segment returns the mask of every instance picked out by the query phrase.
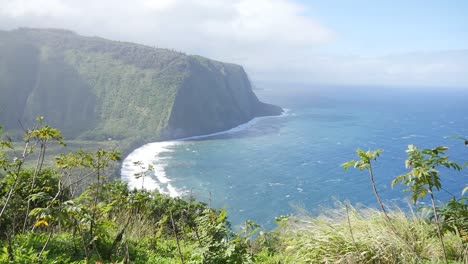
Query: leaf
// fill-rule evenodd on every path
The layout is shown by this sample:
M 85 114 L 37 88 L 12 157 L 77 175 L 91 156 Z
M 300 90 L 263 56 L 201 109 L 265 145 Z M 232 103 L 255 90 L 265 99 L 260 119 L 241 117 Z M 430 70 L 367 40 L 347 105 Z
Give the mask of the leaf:
M 50 197 L 46 194 L 48 193 L 42 192 L 38 192 L 40 193 L 35 193 L 30 195 L 29 198 L 29 200 L 34 202 L 39 200 L 43 200 L 48 198 Z
M 398 176 L 393 180 L 392 181 L 392 185 L 391 183 L 392 188 L 393 188 L 395 184 L 400 183 L 407 185 L 409 183 L 407 183 L 410 178 L 411 180 L 411 173 L 405 173 L 407 174 L 403 174 Z
M 465 138 L 457 135 L 451 135 L 453 136 L 448 136 L 448 138 L 458 139 L 465 140 L 467 140 Z
M 39 217 L 39 215 L 43 213 L 45 210 L 45 208 L 44 208 L 37 207 L 33 209 L 29 212 L 29 216 L 37 216 L 38 219 Z
M 439 146 L 435 148 L 437 150 L 443 152 L 449 149 L 447 148 L 449 147 L 443 146 Z
M 226 212 L 227 211 L 223 208 L 220 213 L 217 220 L 218 222 L 219 223 L 225 220 L 226 216 L 227 216 Z
M 355 160 L 351 160 L 351 161 L 346 162 L 340 165 L 342 167 L 346 170 L 350 167 L 351 167 L 352 165 L 353 167 L 356 162 Z

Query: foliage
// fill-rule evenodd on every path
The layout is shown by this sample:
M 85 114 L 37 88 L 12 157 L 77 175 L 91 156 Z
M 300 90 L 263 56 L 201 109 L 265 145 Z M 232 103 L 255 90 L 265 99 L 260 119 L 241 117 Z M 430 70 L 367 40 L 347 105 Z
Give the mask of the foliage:
M 114 150 L 77 151 L 56 156 L 52 162 L 45 161 L 51 141 L 65 144 L 59 131 L 43 123 L 40 117 L 38 126 L 25 133 L 23 151 L 14 150 L 17 146 L 6 137 L 0 140 L 0 204 L 3 208 L 0 215 L 0 263 L 272 263 L 406 263 L 437 262 L 443 259 L 445 249 L 447 260 L 458 262 L 467 261 L 467 207 L 465 197 L 453 199 L 443 206 L 436 207 L 436 213 L 409 216 L 399 209 L 378 211 L 370 208 L 355 208 L 348 204 L 338 204 L 337 209 L 324 209 L 320 215 L 314 217 L 304 212 L 277 217 L 278 228 L 270 231 L 260 230 L 260 226 L 252 221 L 246 221 L 238 233 L 232 231 L 225 210 L 214 209 L 193 199 L 172 198 L 154 191 L 129 189 L 127 184 L 118 180 L 109 180 L 106 168 L 120 159 L 120 153 Z M 431 187 L 441 188 L 437 166 L 441 165 L 456 169 L 460 168 L 443 155 L 446 149 L 439 147 L 432 150 L 411 153 L 409 160 L 413 169 L 424 167 L 432 177 L 421 176 L 426 182 L 418 182 L 431 193 Z M 380 151 L 358 151 L 360 160 L 345 163 L 345 167 L 353 166 L 368 171 L 374 188 L 372 163 L 379 155 Z M 445 244 L 439 244 L 432 225 L 432 220 L 438 213 Z M 400 179 L 412 186 L 410 179 L 417 177 L 412 174 Z M 31 158 L 35 167 L 22 168 Z M 84 191 L 78 188 L 83 180 L 87 182 Z M 146 177 L 145 173 L 135 177 Z
M 382 212 L 371 208 L 356 208 L 348 204 L 338 203 L 335 209 L 324 209 L 319 216 L 314 217 L 304 212 L 299 212 L 294 215 L 282 220 L 279 228 L 275 230 L 278 241 L 275 243 L 276 251 L 281 253 L 267 259 L 266 263 L 271 259 L 278 261 L 269 263 L 422 263 L 435 263 L 444 257 L 442 249 L 434 234 L 432 225 L 422 217 L 414 215 L 409 218 L 401 209 L 389 210 L 387 211 L 399 234 L 404 234 L 403 238 L 393 232 Z M 449 259 L 455 262 L 462 263 L 466 254 L 466 247 L 459 236 L 454 233 L 447 233 L 445 238 Z
M 109 181 L 104 169 L 121 158 L 117 151 L 100 149 L 94 152 L 78 151 L 60 155 L 55 158 L 55 168 L 42 168 L 48 141 L 53 140 L 63 143 L 59 131 L 42 124 L 42 118 L 38 118 L 39 126 L 35 129 L 28 131 L 25 136 L 25 149 L 21 155 L 10 160 L 10 156 L 0 150 L 0 162 L 5 175 L 0 178 L 0 192 L 3 209 L 0 220 L 0 245 L 3 250 L 0 254 L 0 261 L 10 263 L 90 263 L 96 261 L 126 262 L 135 260 L 140 263 L 154 262 L 213 263 L 238 263 L 253 262 L 253 255 L 247 251 L 249 238 L 253 233 L 242 236 L 232 232 L 224 210 L 218 211 L 191 199 L 172 198 L 159 193 L 142 190 L 130 190 L 126 184 L 117 180 Z M 35 157 L 38 165 L 32 169 L 21 169 L 22 165 L 36 149 L 37 145 L 40 155 Z M 81 194 L 75 191 L 79 182 L 90 178 L 90 184 Z M 2 149 L 14 147 L 6 140 L 0 145 Z
M 31 185 L 34 173 L 32 170 L 22 170 L 18 176 L 18 183 L 14 189 L 15 196 L 13 195 L 6 210 L 0 219 L 1 223 L 0 236 L 4 238 L 12 233 L 16 233 L 22 230 L 24 217 L 26 212 L 28 201 L 32 202 L 29 207 L 34 208 L 47 206 L 47 200 L 54 196 L 57 192 L 58 176 L 52 169 L 44 169 L 37 177 L 35 186 L 33 190 L 28 189 Z M 0 203 L 4 206 L 10 188 L 14 183 L 15 175 L 9 174 L 0 182 Z M 32 226 L 34 224 L 31 218 L 28 226 Z M 63 198 L 67 197 L 67 193 L 63 193 Z
M 197 223 L 200 228 L 199 237 L 199 242 L 201 246 L 195 253 L 194 258 L 195 262 L 210 263 L 249 263 L 253 262 L 253 256 L 247 253 L 247 245 L 243 239 L 229 230 L 229 227 L 226 221 L 226 211 L 222 210 L 218 213 L 211 209 L 206 209 L 203 214 L 203 216 L 197 219 Z
M 412 171 L 396 177 L 392 182 L 392 186 L 397 183 L 401 183 L 410 186 L 406 191 L 411 191 L 411 197 L 414 203 L 418 200 L 422 199 L 429 193 L 432 205 L 433 217 L 437 230 L 444 254 L 445 263 L 448 263 L 448 259 L 443 239 L 442 230 L 435 202 L 434 189 L 441 190 L 441 183 L 440 174 L 437 168 L 443 166 L 449 169 L 451 168 L 459 171 L 463 168 L 456 163 L 448 159 L 448 156 L 444 156 L 445 152 L 448 148 L 444 146 L 439 146 L 432 149 L 424 149 L 420 151 L 418 148 L 413 145 L 409 145 L 407 150 L 408 158 L 405 163 L 406 167 Z M 446 220 L 450 220 L 449 216 Z
M 406 167 L 407 168 L 412 170 L 405 174 L 403 174 L 397 177 L 392 181 L 392 185 L 399 183 L 409 186 L 405 191 L 411 192 L 411 198 L 415 204 L 417 200 L 424 198 L 428 193 L 432 193 L 434 187 L 439 191 L 441 187 L 440 173 L 436 168 L 441 166 L 454 169 L 459 171 L 463 168 L 455 162 L 448 160 L 448 156 L 443 156 L 448 148 L 443 146 L 441 146 L 431 149 L 425 149 L 420 151 L 415 145 L 409 145 L 407 152 L 409 156 L 405 163 Z
M 372 161 L 375 161 L 379 157 L 382 150 L 378 149 L 374 151 L 369 150 L 366 152 L 360 149 L 357 149 L 356 152 L 360 160 L 352 160 L 345 163 L 341 165 L 346 170 L 351 166 L 357 168 L 361 171 L 366 170 L 368 171 L 373 191 L 377 201 L 387 221 L 391 226 L 393 231 L 398 235 L 397 231 L 388 215 L 383 203 L 381 200 L 376 187 L 372 166 Z
M 343 165 L 344 169 L 348 169 L 351 166 L 355 167 L 353 168 L 358 168 L 360 171 L 369 169 L 373 166 L 371 166 L 371 161 L 377 159 L 382 151 L 381 149 L 378 149 L 374 151 L 369 150 L 365 152 L 361 149 L 357 149 L 356 152 L 360 160 L 352 160 L 345 163 L 341 165 L 342 167 Z
M 451 232 L 459 234 L 463 238 L 465 243 L 468 244 L 468 210 L 467 197 L 463 197 L 458 199 L 453 198 L 442 206 L 437 207 L 437 214 L 441 217 L 442 221 L 442 231 L 445 233 Z

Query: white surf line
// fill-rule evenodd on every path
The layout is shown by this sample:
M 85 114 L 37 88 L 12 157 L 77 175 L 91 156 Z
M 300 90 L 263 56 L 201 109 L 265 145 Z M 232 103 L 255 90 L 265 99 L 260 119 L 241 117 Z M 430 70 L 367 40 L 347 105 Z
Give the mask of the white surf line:
M 167 188 L 169 191 L 170 179 L 166 178 L 164 166 L 165 166 L 164 159 L 160 155 L 160 153 L 171 151 L 170 146 L 176 144 L 176 142 L 155 142 L 153 143 L 146 144 L 130 153 L 124 160 L 122 164 L 121 175 L 122 180 L 128 183 L 129 188 L 134 189 L 132 188 L 151 190 L 157 189 L 160 193 L 166 193 L 172 196 L 178 196 L 178 192 L 169 192 L 165 190 Z M 153 172 L 149 171 L 144 177 L 136 178 L 135 175 L 144 172 L 140 166 L 145 167 L 145 171 L 148 167 L 154 163 L 159 164 L 156 166 L 153 165 Z M 142 165 L 136 165 L 135 162 L 140 162 Z
M 183 138 L 172 140 L 175 141 L 187 141 L 197 139 L 201 139 L 220 135 L 231 134 L 243 131 L 253 126 L 260 121 L 265 119 L 274 118 L 284 117 L 287 116 L 290 111 L 289 109 L 283 109 L 283 113 L 281 115 L 275 116 L 268 116 L 256 117 L 245 123 L 237 126 L 233 128 L 226 130 L 209 134 Z
M 170 184 L 170 179 L 166 176 L 165 168 L 168 164 L 163 161 L 168 158 L 161 157 L 161 153 L 173 151 L 171 147 L 185 141 L 200 139 L 227 134 L 231 134 L 243 131 L 253 126 L 261 120 L 271 118 L 275 118 L 287 116 L 289 112 L 289 109 L 284 109 L 283 113 L 278 116 L 273 116 L 257 117 L 245 123 L 231 129 L 205 135 L 195 136 L 165 141 L 155 142 L 146 144 L 132 151 L 123 161 L 121 171 L 121 180 L 127 182 L 130 189 L 137 188 L 135 189 L 157 190 L 161 193 L 170 195 L 172 197 L 180 197 L 185 193 L 181 190 L 178 190 Z M 145 167 L 147 169 L 151 164 L 153 167 L 153 172 L 147 173 L 144 177 L 136 178 L 135 175 L 143 172 L 141 166 Z M 140 162 L 140 165 L 136 165 L 135 162 Z

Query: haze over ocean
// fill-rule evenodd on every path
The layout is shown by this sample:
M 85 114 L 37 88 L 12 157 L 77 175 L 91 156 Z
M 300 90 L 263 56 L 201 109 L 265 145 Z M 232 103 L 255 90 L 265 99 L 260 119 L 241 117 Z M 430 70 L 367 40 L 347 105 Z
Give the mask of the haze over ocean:
M 285 87 L 255 91 L 261 100 L 281 106 L 289 110 L 286 116 L 263 118 L 234 132 L 205 138 L 188 140 L 170 144 L 159 145 L 155 154 L 141 149 L 137 158 L 145 158 L 156 166 L 152 184 L 169 193 L 189 194 L 218 208 L 226 207 L 233 225 L 238 225 L 249 218 L 267 227 L 274 227 L 274 217 L 295 212 L 294 206 L 300 206 L 314 213 L 319 212 L 321 206 L 332 206 L 336 199 L 342 201 L 347 200 L 367 206 L 377 206 L 367 174 L 356 170 L 344 171 L 340 164 L 354 158 L 356 149 L 384 149 L 381 157 L 375 164 L 374 171 L 379 192 L 383 200 L 405 207 L 407 194 L 401 192 L 402 188 L 391 188 L 391 179 L 405 171 L 404 162 L 408 144 L 414 144 L 420 148 L 429 148 L 441 145 L 449 146 L 448 155 L 461 163 L 467 160 L 468 152 L 462 141 L 448 137 L 453 135 L 468 136 L 468 91 L 444 89 L 399 89 L 376 87 Z M 447 191 L 459 196 L 467 177 L 466 173 L 443 172 L 443 185 Z M 445 190 L 435 195 L 444 202 L 451 197 Z M 124 164 L 123 174 L 129 176 L 131 172 Z M 152 180 L 145 179 L 149 187 Z

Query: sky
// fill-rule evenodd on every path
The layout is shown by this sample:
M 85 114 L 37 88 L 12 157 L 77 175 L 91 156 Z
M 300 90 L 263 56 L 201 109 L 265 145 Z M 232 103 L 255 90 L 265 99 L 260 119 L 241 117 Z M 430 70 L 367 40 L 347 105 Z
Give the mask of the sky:
M 468 89 L 468 1 L 460 0 L 441 1 L 437 0 L 395 0 L 389 1 L 356 0 L 350 1 L 342 0 L 136 0 L 0 0 L 0 29 L 10 30 L 19 27 L 42 27 L 70 29 L 81 35 L 98 36 L 115 40 L 134 42 L 157 47 L 174 49 L 190 54 L 197 54 L 214 59 L 243 65 L 253 82 L 271 82 L 308 84 L 371 85 L 426 87 L 459 87 Z

